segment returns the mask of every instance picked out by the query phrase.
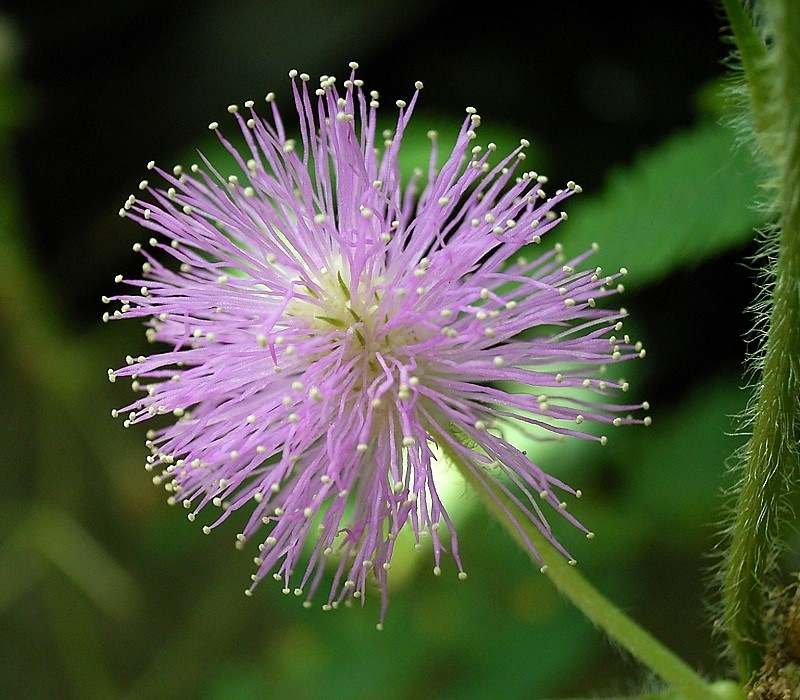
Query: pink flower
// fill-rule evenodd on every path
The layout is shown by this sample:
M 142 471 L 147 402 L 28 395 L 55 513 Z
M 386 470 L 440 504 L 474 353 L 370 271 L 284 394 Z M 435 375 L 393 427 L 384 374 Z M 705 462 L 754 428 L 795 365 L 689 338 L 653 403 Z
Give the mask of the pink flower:
M 399 108 L 396 130 L 384 141 L 377 133 L 378 92 L 364 93 L 354 65 L 340 91 L 333 77 L 324 76 L 313 100 L 306 75 L 290 71 L 300 139 L 289 139 L 271 92 L 266 98 L 271 120 L 258 115 L 252 101 L 228 108 L 242 133 L 247 149 L 235 149 L 214 122 L 210 125 L 242 171 L 226 178 L 209 162 L 170 172 L 148 165 L 166 184 L 139 184 L 147 199 L 131 196 L 120 213 L 152 232 L 150 247 L 133 246 L 145 259 L 141 279 L 124 279 L 129 290 L 109 299 L 122 307 L 104 318 L 145 318 L 149 340 L 167 348 L 108 373 L 111 379 L 129 376 L 142 396 L 120 410 L 127 427 L 167 413 L 176 420 L 149 431 L 147 467 L 193 520 L 204 508 L 209 517 L 206 534 L 242 507 L 251 514 L 238 540 L 261 539 L 251 588 L 270 573 L 309 605 L 329 564 L 334 573 L 323 606 L 327 610 L 352 597 L 363 601 L 371 577 L 382 591 L 381 621 L 387 604 L 387 577 L 398 533 L 408 525 L 417 539 L 429 532 L 437 574 L 448 551 L 461 578 L 465 577 L 454 527 L 437 490 L 434 445 L 442 443 L 482 479 L 491 479 L 524 510 L 541 532 L 568 557 L 546 522 L 540 502 L 591 536 L 566 508 L 562 495 L 581 495 L 540 468 L 502 436 L 507 424 L 605 443 L 605 438 L 583 431 L 581 423 L 648 423 L 650 418 L 614 417 L 648 406 L 586 401 L 589 390 L 603 397 L 627 389 L 626 383 L 599 378 L 601 366 L 645 355 L 620 332 L 625 311 L 598 308 L 603 298 L 617 293 L 620 272 L 605 276 L 598 268 L 580 269 L 591 251 L 567 261 L 558 245 L 526 259 L 515 257 L 523 246 L 539 241 L 566 216 L 558 207 L 581 188 L 572 183 L 548 196 L 544 177 L 521 171 L 527 142 L 499 159 L 492 144 L 476 146 L 480 116 L 469 107 L 453 150 L 439 169 L 435 133 L 425 184 L 418 193 L 419 175 L 403 186 L 398 175 L 398 152 L 423 84 Z

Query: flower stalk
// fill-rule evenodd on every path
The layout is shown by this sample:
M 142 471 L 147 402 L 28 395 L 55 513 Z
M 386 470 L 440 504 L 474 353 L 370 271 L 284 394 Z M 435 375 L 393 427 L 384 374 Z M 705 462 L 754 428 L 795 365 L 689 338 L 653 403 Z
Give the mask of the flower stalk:
M 764 620 L 765 588 L 775 571 L 791 493 L 798 488 L 798 441 L 800 437 L 800 86 L 800 4 L 792 0 L 771 0 L 764 4 L 766 28 L 772 38 L 767 58 L 753 57 L 753 42 L 741 39 L 746 33 L 735 28 L 742 9 L 738 2 L 725 2 L 736 38 L 751 95 L 754 128 L 769 129 L 769 133 L 756 133 L 756 144 L 773 144 L 776 148 L 764 149 L 775 171 L 775 205 L 778 228 L 768 256 L 776 261 L 770 273 L 771 295 L 766 310 L 756 309 L 768 322 L 761 354 L 756 358 L 761 375 L 748 416 L 751 436 L 742 453 L 742 472 L 723 570 L 722 587 L 724 625 L 741 680 L 750 681 L 761 665 L 765 639 Z M 769 119 L 763 120 L 755 113 L 757 104 L 768 105 Z M 767 101 L 756 89 L 767 75 L 769 92 Z
M 538 552 L 541 558 L 543 571 L 561 593 L 580 609 L 583 614 L 642 663 L 659 675 L 672 688 L 688 700 L 703 700 L 718 697 L 709 684 L 684 662 L 600 593 L 524 516 L 516 505 L 487 477 L 482 476 L 479 468 L 466 465 L 448 446 L 448 440 L 440 439 L 439 445 L 446 458 L 455 465 L 489 510 L 522 548 L 529 551 L 528 539 Z

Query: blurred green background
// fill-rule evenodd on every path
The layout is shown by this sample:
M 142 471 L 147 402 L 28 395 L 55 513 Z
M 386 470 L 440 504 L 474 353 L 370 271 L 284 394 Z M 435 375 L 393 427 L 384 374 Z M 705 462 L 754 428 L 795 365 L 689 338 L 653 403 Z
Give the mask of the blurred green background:
M 233 549 L 235 524 L 207 539 L 180 509 L 169 508 L 143 469 L 143 430 L 124 431 L 108 412 L 126 401 L 127 386 L 106 382 L 106 369 L 146 349 L 136 323 L 101 325 L 101 294 L 108 292 L 114 275 L 137 266 L 129 247 L 140 231 L 115 213 L 152 158 L 170 164 L 199 148 L 213 151 L 205 124 L 225 115 L 225 105 L 274 91 L 288 108 L 287 68 L 342 75 L 348 60 L 360 60 L 362 77 L 391 101 L 409 95 L 417 78 L 426 84 L 416 128 L 409 138 L 404 168 L 425 160 L 425 130 L 455 130 L 469 104 L 483 115 L 482 139 L 511 144 L 524 135 L 534 143 L 529 163 L 557 184 L 573 178 L 585 188 L 558 235 L 571 252 L 600 241 L 598 264 L 630 268 L 625 299 L 635 333 L 647 342 L 648 359 L 629 374 L 632 394 L 653 404 L 653 428 L 615 430 L 606 449 L 578 444 L 528 445 L 543 467 L 584 490 L 575 512 L 599 536 L 590 544 L 563 526 L 560 533 L 595 584 L 652 631 L 711 677 L 725 673 L 711 635 L 711 615 L 703 604 L 717 535 L 726 458 L 738 444 L 730 417 L 742 408 L 746 395 L 740 388 L 748 322 L 743 312 L 754 294 L 752 227 L 759 224 L 757 173 L 745 150 L 733 151 L 734 134 L 721 125 L 724 45 L 712 2 L 487 4 L 470 11 L 464 3 L 294 0 L 196 3 L 190 11 L 181 5 L 132 0 L 101 6 L 26 2 L 0 20 L 0 325 L 6 341 L 0 345 L 0 474 L 0 697 L 21 698 L 453 698 L 535 698 L 626 694 L 654 687 L 655 683 L 556 594 L 456 478 L 450 478 L 449 501 L 457 517 L 469 580 L 432 576 L 429 552 L 400 551 L 393 569 L 392 601 L 384 633 L 375 632 L 376 609 L 306 610 L 267 584 L 245 599 L 252 554 Z

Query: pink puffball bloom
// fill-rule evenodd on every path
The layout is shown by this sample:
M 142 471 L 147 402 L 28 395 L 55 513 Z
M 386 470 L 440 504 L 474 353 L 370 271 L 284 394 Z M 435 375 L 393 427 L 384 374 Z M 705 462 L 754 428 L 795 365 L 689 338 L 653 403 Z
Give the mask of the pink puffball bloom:
M 378 135 L 378 92 L 365 93 L 354 62 L 340 90 L 334 77 L 323 76 L 318 89 L 309 91 L 309 76 L 290 71 L 300 137 L 290 139 L 271 92 L 265 99 L 271 118 L 258 115 L 253 102 L 227 108 L 241 133 L 243 146 L 236 148 L 213 122 L 209 127 L 239 166 L 237 175 L 224 176 L 210 162 L 167 170 L 148 164 L 164 184 L 140 183 L 141 195 L 131 195 L 119 213 L 152 232 L 148 247 L 135 245 L 145 260 L 141 277 L 121 278 L 128 290 L 105 300 L 121 306 L 103 318 L 145 318 L 147 338 L 164 350 L 134 358 L 108 376 L 129 378 L 141 397 L 117 411 L 127 427 L 153 419 L 146 466 L 169 493 L 169 503 L 183 503 L 192 521 L 203 511 L 207 534 L 240 509 L 248 514 L 237 544 L 258 538 L 257 568 L 247 594 L 269 574 L 310 606 L 327 568 L 333 570 L 323 609 L 365 597 L 369 580 L 381 590 L 381 621 L 387 606 L 387 576 L 399 533 L 409 526 L 417 543 L 429 534 L 437 575 L 446 552 L 465 579 L 455 528 L 437 489 L 436 449 L 442 447 L 481 481 L 492 481 L 571 562 L 545 519 L 545 505 L 591 536 L 565 506 L 564 495 L 581 496 L 504 438 L 504 427 L 512 425 L 538 439 L 549 433 L 605 443 L 606 438 L 584 430 L 582 424 L 649 423 L 649 418 L 619 417 L 648 405 L 615 405 L 607 396 L 627 389 L 626 382 L 601 378 L 605 365 L 643 356 L 645 350 L 620 333 L 625 309 L 600 309 L 602 298 L 618 293 L 623 270 L 608 276 L 583 264 L 592 251 L 566 260 L 559 245 L 519 258 L 520 249 L 540 241 L 567 216 L 558 207 L 581 189 L 572 182 L 551 194 L 542 189 L 547 178 L 522 169 L 527 141 L 502 158 L 493 144 L 475 146 L 481 117 L 469 107 L 453 148 L 440 167 L 434 131 L 427 172 L 401 184 L 397 157 L 423 85 L 418 82 L 409 103 L 399 100 L 395 131 Z

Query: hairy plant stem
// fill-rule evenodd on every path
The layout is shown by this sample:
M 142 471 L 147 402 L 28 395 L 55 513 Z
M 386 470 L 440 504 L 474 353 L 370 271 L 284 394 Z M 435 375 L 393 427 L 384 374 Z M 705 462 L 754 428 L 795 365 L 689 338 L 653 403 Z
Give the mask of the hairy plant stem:
M 439 439 L 438 443 L 446 458 L 456 466 L 490 511 L 499 521 L 518 544 L 528 551 L 522 532 L 534 544 L 546 566 L 545 573 L 560 592 L 611 638 L 658 675 L 686 700 L 706 700 L 719 697 L 704 680 L 684 662 L 626 615 L 588 582 L 575 567 L 570 565 L 508 497 L 480 472 L 477 466 L 464 464 L 462 458 L 448 448 L 446 439 Z
M 750 417 L 752 433 L 743 453 L 743 468 L 723 570 L 722 589 L 725 627 L 742 681 L 750 681 L 761 665 L 765 639 L 764 620 L 765 590 L 779 554 L 789 495 L 798 487 L 800 425 L 800 4 L 795 0 L 768 0 L 765 4 L 767 27 L 772 39 L 766 64 L 769 89 L 770 135 L 758 135 L 757 142 L 778 144 L 773 159 L 776 172 L 777 195 L 775 200 L 779 230 L 768 330 L 764 343 L 760 382 L 755 393 Z M 746 73 L 750 64 L 745 58 L 751 47 L 748 42 L 738 46 Z M 752 92 L 751 104 L 764 98 Z M 739 3 L 724 2 L 727 7 Z
M 723 4 L 738 52 L 737 58 L 741 63 L 747 90 L 747 101 L 753 127 L 759 147 L 771 156 L 775 155 L 775 146 L 770 140 L 774 126 L 771 121 L 774 115 L 770 107 L 770 85 L 768 79 L 767 49 L 760 35 L 754 26 L 750 16 L 743 6 L 741 0 L 721 0 Z

